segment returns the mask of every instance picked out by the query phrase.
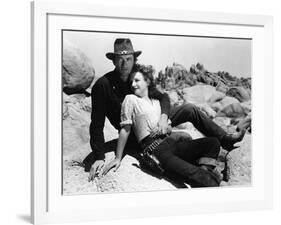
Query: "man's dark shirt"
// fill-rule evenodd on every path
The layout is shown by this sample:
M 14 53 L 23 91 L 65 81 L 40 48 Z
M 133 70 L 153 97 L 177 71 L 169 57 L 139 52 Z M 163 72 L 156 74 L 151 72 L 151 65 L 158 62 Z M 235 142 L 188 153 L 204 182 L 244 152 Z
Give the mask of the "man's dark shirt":
M 92 89 L 91 95 L 92 103 L 92 109 L 90 129 L 90 144 L 93 152 L 95 156 L 95 160 L 101 160 L 105 158 L 104 136 L 103 129 L 104 129 L 105 117 L 107 117 L 113 126 L 118 130 L 120 130 L 120 120 L 121 106 L 125 96 L 132 93 L 129 80 L 128 82 L 123 82 L 120 78 L 118 73 L 114 70 L 106 74 L 102 77 L 98 79 Z M 150 97 L 160 100 L 161 109 L 163 114 L 169 115 L 170 107 L 170 102 L 169 98 L 167 94 L 163 94 L 155 88 L 150 93 Z

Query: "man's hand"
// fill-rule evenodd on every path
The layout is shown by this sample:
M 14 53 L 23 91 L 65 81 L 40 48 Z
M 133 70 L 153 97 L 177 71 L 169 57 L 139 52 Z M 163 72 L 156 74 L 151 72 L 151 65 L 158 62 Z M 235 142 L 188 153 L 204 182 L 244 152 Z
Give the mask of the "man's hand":
M 161 114 L 160 121 L 159 119 L 158 125 L 158 129 L 159 135 L 165 135 L 167 134 L 169 129 L 168 118 L 166 114 Z
M 168 123 L 168 119 L 167 115 L 163 114 L 162 114 L 158 123 L 158 126 L 152 131 L 150 136 L 153 137 L 155 137 L 168 134 L 171 132 L 171 127 Z
M 104 164 L 104 160 L 99 160 L 95 161 L 90 170 L 88 180 L 89 182 L 94 180 L 94 178 L 100 174 L 102 167 L 103 169 Z
M 114 168 L 114 172 L 116 172 L 119 167 L 120 167 L 121 161 L 120 159 L 116 158 L 115 159 L 110 162 L 110 163 L 105 166 L 102 172 L 102 175 L 106 175 L 110 170 Z

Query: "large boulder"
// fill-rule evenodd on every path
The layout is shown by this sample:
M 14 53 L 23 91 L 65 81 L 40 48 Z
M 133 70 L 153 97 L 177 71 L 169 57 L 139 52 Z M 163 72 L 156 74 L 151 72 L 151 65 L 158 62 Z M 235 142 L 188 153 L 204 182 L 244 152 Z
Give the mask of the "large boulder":
M 251 111 L 251 100 L 249 101 L 240 103 L 243 108 L 245 108 L 245 110 Z
M 199 84 L 191 87 L 185 88 L 184 88 L 182 92 L 183 92 L 183 97 L 185 102 L 188 103 L 198 104 L 202 103 L 206 103 L 211 97 L 215 92 L 216 94 L 216 88 L 212 86 L 208 85 L 205 85 Z
M 237 143 L 237 146 L 241 146 L 240 147 L 230 152 L 228 156 L 227 155 L 228 161 L 228 166 L 230 179 L 229 180 L 228 185 L 239 185 L 243 184 L 250 185 L 252 180 L 252 155 L 251 136 L 247 132 L 243 139 L 240 143 Z
M 237 99 L 241 102 L 245 102 L 250 100 L 250 96 L 248 92 L 245 88 L 241 87 L 233 87 L 229 89 L 226 93 L 227 96 L 229 96 L 233 97 Z
M 212 118 L 211 119 L 216 117 L 216 111 L 212 109 L 208 103 L 202 103 L 197 105 L 200 109 L 201 111 L 205 113 L 208 117 Z
M 63 93 L 63 147 L 64 159 L 70 158 L 72 154 L 77 154 L 79 151 L 83 157 L 81 159 L 87 155 L 91 150 L 89 143 L 90 138 L 89 131 L 90 122 L 91 114 L 91 103 L 90 98 L 82 94 L 74 94 L 69 96 Z M 105 141 L 110 141 L 110 140 L 118 138 L 118 131 L 112 126 L 106 117 L 104 128 L 104 135 Z
M 87 99 L 84 95 L 80 94 L 76 94 L 69 96 L 63 93 L 63 124 L 62 122 L 63 128 L 63 156 L 64 160 L 70 159 L 74 156 L 81 159 L 87 154 L 90 148 L 89 143 L 89 131 L 90 117 L 90 113 L 84 110 L 83 111 L 83 107 L 86 103 L 83 102 Z
M 225 96 L 225 94 L 219 91 L 215 91 L 217 92 L 214 92 L 210 98 L 208 99 L 208 103 L 210 104 L 221 101 Z
M 222 100 L 212 103 L 210 101 L 210 105 L 213 110 L 217 112 L 223 109 L 229 105 L 236 103 L 240 103 L 239 102 L 236 98 L 227 96 L 225 96 Z
M 173 127 L 173 132 L 185 132 L 189 135 L 190 135 L 192 139 L 195 139 L 204 137 L 204 136 L 201 132 L 196 129 L 192 123 L 188 122 L 184 123 L 183 123 L 174 128 Z
M 62 72 L 63 90 L 66 94 L 85 93 L 85 91 L 91 84 L 95 76 L 95 72 L 90 60 L 83 52 L 68 41 L 64 39 L 63 48 L 63 61 Z
M 218 117 L 222 117 L 239 118 L 244 117 L 248 115 L 249 111 L 247 109 L 242 107 L 240 103 L 234 103 L 229 105 L 228 105 L 218 112 L 216 116 Z

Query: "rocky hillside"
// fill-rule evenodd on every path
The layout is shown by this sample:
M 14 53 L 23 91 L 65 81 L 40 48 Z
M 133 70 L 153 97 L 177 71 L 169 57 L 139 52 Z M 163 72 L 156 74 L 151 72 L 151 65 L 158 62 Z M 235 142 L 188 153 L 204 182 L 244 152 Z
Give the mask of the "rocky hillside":
M 170 67 L 166 67 L 164 72 L 160 71 L 156 80 L 157 84 L 164 90 L 168 90 L 172 89 L 188 87 L 193 86 L 199 83 L 210 85 L 216 87 L 216 90 L 226 93 L 231 87 L 243 87 L 250 95 L 251 89 L 251 78 L 242 78 L 244 77 L 239 78 L 232 76 L 227 72 L 221 71 L 214 73 L 207 71 L 202 64 L 198 63 L 190 67 L 189 71 L 182 65 L 175 63 Z

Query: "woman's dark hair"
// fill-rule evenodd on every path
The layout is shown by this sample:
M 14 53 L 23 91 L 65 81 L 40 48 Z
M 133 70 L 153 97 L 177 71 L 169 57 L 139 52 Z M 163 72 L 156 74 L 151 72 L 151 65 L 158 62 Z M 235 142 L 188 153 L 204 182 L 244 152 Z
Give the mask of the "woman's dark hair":
M 155 89 L 155 85 L 154 76 L 155 71 L 153 67 L 154 66 L 148 65 L 135 64 L 133 68 L 132 75 L 133 76 L 136 74 L 134 73 L 140 72 L 143 76 L 145 81 L 149 81 L 149 85 L 148 87 L 149 93 L 149 97 L 150 95 L 150 91 L 151 93 L 152 89 Z
M 169 103 L 169 98 L 167 94 L 165 93 L 161 93 L 156 87 L 156 85 L 154 79 L 154 75 L 155 71 L 153 67 L 154 66 L 149 65 L 147 66 L 139 64 L 135 64 L 132 70 L 132 72 L 131 76 L 133 76 L 138 72 L 139 72 L 143 75 L 144 79 L 144 80 L 149 81 L 148 90 L 148 94 L 149 98 L 158 99 L 161 103 L 161 98 L 162 100 L 164 96 L 166 96 L 168 100 L 168 105 Z

